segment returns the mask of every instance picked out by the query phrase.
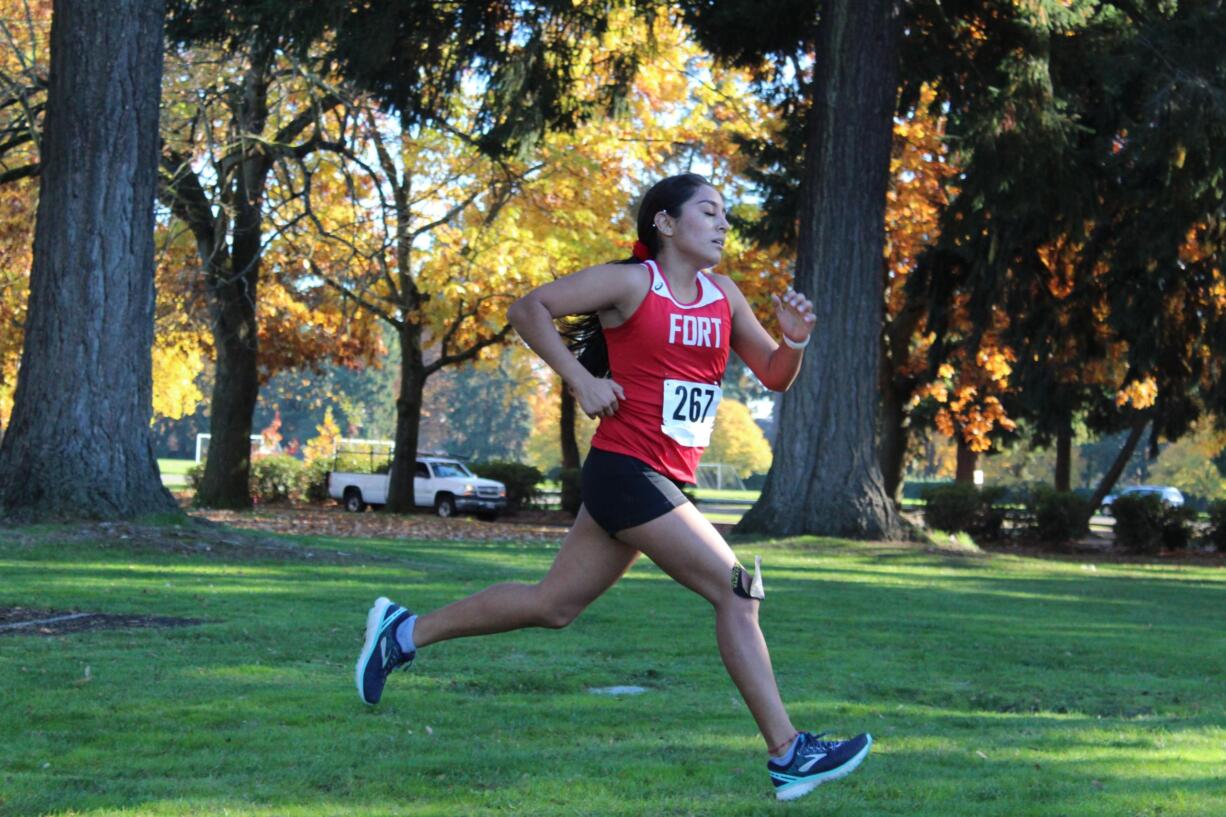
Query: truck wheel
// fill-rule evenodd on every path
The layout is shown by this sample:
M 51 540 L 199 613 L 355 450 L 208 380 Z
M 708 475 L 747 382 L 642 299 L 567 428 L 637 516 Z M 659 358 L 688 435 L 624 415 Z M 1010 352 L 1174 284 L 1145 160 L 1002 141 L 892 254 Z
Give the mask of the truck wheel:
M 343 502 L 345 510 L 351 512 L 360 512 L 366 509 L 366 504 L 363 500 L 360 490 L 355 487 L 350 487 L 345 490 L 343 497 Z
M 454 499 L 452 495 L 447 493 L 441 493 L 437 495 L 435 502 L 435 511 L 438 516 L 442 518 L 448 518 L 453 517 L 456 513 L 456 508 Z

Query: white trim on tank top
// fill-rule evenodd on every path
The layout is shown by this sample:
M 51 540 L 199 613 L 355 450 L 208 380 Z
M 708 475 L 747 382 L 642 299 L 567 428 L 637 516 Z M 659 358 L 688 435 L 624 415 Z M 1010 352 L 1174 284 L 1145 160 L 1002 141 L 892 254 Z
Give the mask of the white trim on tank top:
M 655 261 L 650 259 L 643 262 L 652 275 L 651 288 L 651 293 L 669 300 L 680 309 L 697 309 L 717 302 L 725 297 L 721 289 L 708 279 L 706 275 L 700 271 L 697 276 L 700 291 L 700 295 L 693 303 L 687 304 L 680 303 L 675 297 Z

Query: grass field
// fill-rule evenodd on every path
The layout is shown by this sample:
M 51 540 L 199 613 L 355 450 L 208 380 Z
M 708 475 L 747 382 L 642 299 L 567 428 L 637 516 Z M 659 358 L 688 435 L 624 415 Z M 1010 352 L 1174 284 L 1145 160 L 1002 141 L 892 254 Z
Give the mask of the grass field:
M 536 544 L 279 539 L 292 547 L 276 558 L 257 558 L 243 547 L 255 534 L 223 532 L 224 549 L 182 554 L 117 538 L 96 542 L 64 528 L 0 530 L 0 605 L 195 618 L 204 623 L 184 628 L 95 630 L 53 637 L 0 634 L 0 815 L 706 815 L 894 815 L 1215 817 L 1226 813 L 1226 575 L 1220 567 L 1097 563 L 986 555 L 957 555 L 827 540 L 734 542 L 743 562 L 761 552 L 768 595 L 761 612 L 785 700 L 801 728 L 873 732 L 877 745 L 860 771 L 791 805 L 772 800 L 760 741 L 717 657 L 709 609 L 644 562 L 565 631 L 529 631 L 438 645 L 425 651 L 413 671 L 392 677 L 382 705 L 367 709 L 356 697 L 351 674 L 368 604 L 379 593 L 428 609 L 498 580 L 536 580 L 548 566 L 554 549 Z M 650 688 L 639 697 L 597 697 L 587 689 L 623 684 Z
M 195 464 L 194 460 L 188 459 L 157 459 L 160 472 L 164 475 L 182 475 L 186 474 L 187 470 Z

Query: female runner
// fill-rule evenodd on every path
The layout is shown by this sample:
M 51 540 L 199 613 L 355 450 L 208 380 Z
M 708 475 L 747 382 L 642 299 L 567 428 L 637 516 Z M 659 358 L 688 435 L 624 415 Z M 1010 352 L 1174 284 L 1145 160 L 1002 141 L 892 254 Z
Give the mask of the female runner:
M 511 307 L 507 316 L 526 343 L 560 375 L 586 414 L 602 418 L 581 473 L 582 506 L 547 575 L 538 584 L 501 583 L 420 617 L 381 596 L 368 613 L 365 643 L 354 672 L 362 701 L 377 704 L 389 673 L 412 662 L 418 649 L 440 641 L 531 627 L 563 628 L 622 576 L 642 552 L 679 583 L 703 596 L 714 607 L 717 641 L 722 660 L 756 721 L 769 753 L 767 767 L 778 799 L 793 799 L 852 771 L 868 753 L 872 738 L 865 733 L 846 741 L 828 741 L 794 728 L 781 700 L 758 619 L 760 584 L 750 580 L 721 536 L 682 493 L 677 484 L 694 482 L 698 461 L 709 440 L 730 347 L 768 388 L 782 392 L 795 380 L 815 320 L 809 300 L 793 290 L 772 298 L 785 342 L 778 346 L 763 328 L 733 280 L 705 271 L 719 262 L 729 225 L 721 196 L 702 176 L 687 174 L 662 179 L 645 194 L 638 213 L 635 259 L 588 268 L 530 292 Z M 586 328 L 570 333 L 582 349 L 578 359 L 555 327 L 554 319 L 587 314 Z

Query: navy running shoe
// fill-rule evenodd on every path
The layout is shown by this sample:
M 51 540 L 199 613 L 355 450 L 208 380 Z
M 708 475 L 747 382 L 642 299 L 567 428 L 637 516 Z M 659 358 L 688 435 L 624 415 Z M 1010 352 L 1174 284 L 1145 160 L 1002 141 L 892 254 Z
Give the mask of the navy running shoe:
M 355 674 L 356 686 L 363 702 L 372 705 L 379 703 L 387 677 L 393 671 L 402 667 L 407 669 L 415 657 L 415 652 L 406 654 L 401 649 L 395 636 L 397 627 L 413 615 L 410 611 L 392 602 L 387 597 L 379 597 L 368 613 L 364 645 L 356 663 Z
M 850 773 L 862 762 L 869 752 L 872 742 L 871 735 L 862 734 L 845 741 L 820 741 L 821 734 L 800 733 L 800 738 L 789 764 L 782 764 L 772 759 L 767 764 L 769 773 L 779 800 L 790 800 L 803 796 L 822 783 L 837 779 Z

